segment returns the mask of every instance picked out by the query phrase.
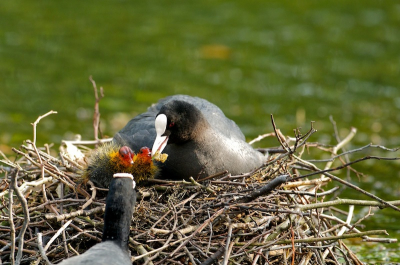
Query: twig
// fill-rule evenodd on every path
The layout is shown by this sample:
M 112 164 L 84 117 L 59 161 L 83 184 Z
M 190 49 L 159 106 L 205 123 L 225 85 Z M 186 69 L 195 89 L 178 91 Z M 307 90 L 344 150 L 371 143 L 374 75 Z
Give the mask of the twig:
M 40 121 L 43 118 L 51 114 L 55 114 L 58 112 L 53 111 L 49 111 L 49 112 L 43 115 L 38 117 L 36 121 L 33 124 L 32 122 L 33 128 L 33 137 L 34 139 L 32 145 L 38 158 L 39 162 L 39 167 L 41 170 L 41 174 L 43 180 L 45 178 L 44 173 L 45 173 L 44 168 L 45 167 L 43 163 L 43 161 L 36 146 L 36 131 L 37 125 Z M 44 201 L 47 202 L 47 198 L 45 189 L 45 185 L 43 183 L 42 188 L 42 192 Z M 57 211 L 50 206 L 51 209 L 55 212 Z
M 44 248 L 45 253 L 54 241 L 62 232 L 63 231 L 69 226 L 72 221 L 73 220 L 70 220 L 66 222 L 57 232 L 48 242 Z
M 327 172 L 335 171 L 346 167 L 352 164 L 368 159 L 389 160 L 399 160 L 400 158 L 391 158 L 381 157 L 369 156 L 359 159 L 355 160 L 338 167 L 331 169 L 321 170 L 319 169 L 315 166 L 313 166 L 316 171 L 312 173 L 293 178 L 294 180 L 297 179 L 306 177 L 318 174 L 323 174 L 331 179 L 335 180 L 364 194 L 386 205 L 386 206 L 396 210 L 396 211 L 400 211 L 400 209 L 397 207 L 388 203 L 375 195 L 368 192 L 356 186 L 355 185 L 341 179 Z M 305 162 L 306 161 L 299 159 L 301 158 L 296 158 L 298 159 Z
M 368 213 L 364 217 L 360 219 L 356 222 L 353 225 L 349 230 L 348 228 L 348 232 L 350 232 L 360 223 L 364 220 L 368 218 L 369 217 L 374 215 L 375 214 L 371 213 L 372 208 L 370 205 Z
M 339 189 L 339 187 L 335 187 L 327 191 L 319 193 L 315 193 L 302 191 L 290 190 L 277 190 L 277 193 L 282 194 L 291 194 L 302 195 L 306 196 L 319 197 L 329 195 L 333 193 Z M 285 186 L 286 188 L 286 185 Z
M 90 76 L 89 79 L 91 82 L 93 86 L 95 95 L 95 100 L 94 113 L 93 120 L 94 134 L 94 138 L 96 141 L 100 138 L 98 138 L 100 119 L 99 103 L 100 101 L 104 96 L 102 87 L 100 87 L 100 97 L 98 96 L 98 92 L 97 87 L 95 82 L 92 78 L 92 76 Z
M 148 253 L 144 247 L 140 244 L 135 244 L 135 248 L 139 254 L 143 254 L 147 255 Z M 149 265 L 153 265 L 153 262 L 147 257 L 149 256 L 146 256 L 143 258 L 146 264 L 147 263 Z M 132 243 L 133 239 L 131 238 L 130 237 L 130 242 Z
M 65 144 L 82 145 L 96 145 L 100 143 L 105 143 L 110 142 L 114 139 L 112 138 L 105 138 L 107 139 L 90 140 L 62 140 L 62 143 Z
M 12 181 L 12 185 L 15 192 L 21 204 L 23 210 L 24 216 L 24 220 L 23 225 L 18 236 L 19 244 L 18 251 L 15 263 L 19 265 L 21 261 L 23 248 L 24 244 L 24 236 L 30 221 L 29 211 L 26 199 L 25 198 L 19 189 L 17 185 L 17 184 L 18 175 L 19 171 L 16 171 L 11 177 Z
M 165 245 L 157 249 L 153 250 L 141 255 L 134 257 L 131 258 L 132 263 L 133 262 L 137 260 L 139 260 L 145 257 L 158 252 L 169 247 L 179 243 L 187 239 L 187 237 L 180 239 L 173 242 Z
M 341 153 L 328 159 L 314 160 L 310 159 L 306 161 L 311 162 L 328 162 L 333 161 L 338 158 L 345 155 L 349 155 L 350 154 L 359 152 L 369 148 L 374 148 L 381 149 L 386 151 L 395 152 L 399 150 L 400 148 L 394 148 L 390 149 L 380 145 L 374 145 L 370 143 L 371 144 L 368 144 L 359 148 L 354 149 L 347 151 Z
M 291 236 L 292 252 L 292 261 L 291 265 L 294 265 L 295 259 L 295 244 L 294 239 L 295 241 L 294 237 L 295 237 L 293 226 L 290 227 L 291 231 Z
M 229 252 L 232 234 L 232 223 L 230 217 L 229 219 L 229 215 L 226 216 L 228 223 L 228 232 L 226 240 L 225 252 L 224 259 L 222 265 L 227 265 L 229 260 L 230 252 Z
M 37 187 L 43 184 L 45 184 L 52 181 L 54 179 L 51 177 L 46 177 L 46 178 L 34 181 L 28 182 L 24 182 L 19 188 L 22 194 L 26 194 L 33 190 L 34 187 Z M 8 193 L 8 191 L 3 191 L 5 192 L 0 193 L 0 197 L 3 197 L 7 195 Z
M 203 265 L 210 265 L 217 261 L 224 253 L 225 251 L 225 246 L 221 246 L 217 251 L 202 263 L 200 264 Z
M 216 194 L 215 191 L 214 191 L 208 187 L 205 186 L 195 181 L 193 177 L 191 177 L 189 178 L 192 184 L 196 186 L 201 187 L 201 188 L 206 190 L 207 192 L 215 195 Z
M 191 238 L 192 238 L 197 234 L 201 232 L 206 226 L 221 214 L 222 214 L 225 209 L 221 209 L 214 213 L 214 215 L 210 217 L 212 218 L 207 219 L 203 224 L 199 226 L 193 234 L 186 238 L 186 239 L 182 244 L 181 242 L 180 246 L 175 249 L 170 255 L 172 257 L 179 249 L 187 244 Z
M 266 134 L 260 135 L 249 142 L 250 145 L 252 145 L 252 144 L 261 140 L 267 137 L 276 136 L 276 134 L 271 132 L 272 133 L 268 133 Z
M 49 260 L 47 256 L 46 255 L 45 251 L 42 244 L 42 233 L 38 233 L 37 236 L 37 240 L 39 251 L 41 255 L 41 256 L 45 261 L 47 265 L 53 265 Z
M 56 215 L 51 213 L 47 214 L 45 214 L 46 219 L 56 219 L 56 221 L 59 221 L 74 217 L 81 216 L 86 216 L 97 213 L 103 213 L 105 209 L 105 206 L 101 206 L 88 210 L 83 210 L 83 209 L 73 212 L 66 214 Z
M 81 207 L 81 209 L 85 209 L 86 208 L 92 203 L 96 196 L 96 188 L 93 183 L 93 182 L 89 180 L 88 183 L 91 186 L 92 194 L 91 198 Z
M 226 171 L 225 169 L 224 171 L 217 173 L 201 179 L 197 180 L 197 182 L 202 182 L 206 180 L 212 179 L 218 177 L 219 177 L 228 173 L 227 169 Z
M 354 205 L 350 205 L 348 215 L 346 221 L 347 226 L 350 226 L 351 220 L 353 216 L 354 210 Z M 346 226 L 342 226 L 338 233 L 337 232 L 337 236 L 340 236 L 344 234 L 348 229 L 347 230 Z M 324 258 L 326 258 L 329 253 L 329 251 L 334 247 L 332 246 L 328 248 L 324 251 L 324 252 L 322 256 Z
M 305 187 L 311 185 L 321 185 L 326 184 L 331 180 L 327 179 L 318 178 L 318 179 L 307 180 L 290 182 L 287 183 L 281 186 L 286 189 L 289 189 L 302 186 Z
M 14 182 L 16 182 L 16 181 L 15 177 L 11 177 L 11 183 L 9 187 L 9 220 L 10 226 L 11 246 L 11 251 L 10 258 L 11 264 L 15 264 L 15 242 L 16 244 L 15 237 L 15 228 L 13 218 L 13 198 Z
M 349 208 L 348 217 L 347 215 L 346 224 L 349 225 L 350 225 L 352 217 L 353 217 L 354 209 L 354 205 L 350 205 Z M 347 229 L 344 225 L 339 231 L 337 235 L 339 236 L 343 234 L 347 231 Z
M 76 251 L 71 245 L 72 244 L 68 244 L 68 249 L 70 249 L 74 254 L 78 256 L 79 254 L 80 256 L 79 252 Z
M 281 132 L 277 129 L 274 119 L 273 115 L 271 113 L 271 122 L 273 126 L 274 134 L 275 132 L 276 137 L 278 140 L 283 149 L 284 149 L 288 152 L 286 153 L 292 153 L 292 151 L 288 145 L 285 141 L 283 137 Z
M 33 123 L 30 124 L 33 125 L 33 143 L 35 146 L 36 142 L 36 127 L 38 123 L 39 123 L 41 119 L 48 116 L 52 114 L 57 114 L 57 111 L 54 111 L 52 110 L 43 115 L 38 117 L 36 121 Z
M 331 236 L 318 238 L 296 239 L 294 241 L 295 244 L 302 243 L 313 243 L 327 241 L 336 241 L 341 239 L 356 238 L 357 238 L 370 235 L 388 235 L 388 233 L 384 230 L 373 230 L 369 231 L 356 233 L 345 234 L 340 236 Z M 292 244 L 292 240 L 290 239 L 288 240 L 279 240 L 273 243 L 276 244 Z M 252 243 L 251 246 L 264 246 L 269 245 L 269 243 Z M 245 242 L 239 242 L 234 244 L 237 246 L 241 246 L 245 244 Z
M 383 208 L 388 207 L 387 204 L 374 201 L 362 200 L 342 199 L 336 199 L 336 200 L 304 205 L 296 205 L 298 206 L 295 206 L 300 208 L 300 210 L 305 211 L 312 209 L 323 208 L 331 206 L 340 205 L 354 205 L 367 206 L 371 206 Z M 400 200 L 395 200 L 397 201 L 391 201 L 385 202 L 393 205 L 400 205 Z
M 245 203 L 252 201 L 261 196 L 264 196 L 268 194 L 280 185 L 288 181 L 289 177 L 289 175 L 281 175 L 272 180 L 267 184 L 261 188 L 253 192 L 249 195 L 237 201 Z
M 336 145 L 334 147 L 332 151 L 332 156 L 338 155 L 337 154 L 337 152 L 350 142 L 353 137 L 354 137 L 357 132 L 357 129 L 353 127 L 352 127 L 349 134 L 340 142 Z M 332 164 L 332 162 L 328 162 L 325 168 L 326 169 L 330 168 Z
M 101 239 L 86 232 L 81 229 L 72 223 L 70 223 L 70 226 L 74 229 L 80 233 L 81 233 L 90 238 L 98 242 L 99 242 L 103 241 Z
M 183 234 L 184 235 L 192 232 L 196 230 L 199 226 L 198 225 L 196 226 L 189 226 L 185 228 L 181 229 L 177 231 L 179 234 Z M 151 233 L 156 234 L 169 234 L 173 232 L 174 231 L 164 229 L 152 228 L 150 230 Z

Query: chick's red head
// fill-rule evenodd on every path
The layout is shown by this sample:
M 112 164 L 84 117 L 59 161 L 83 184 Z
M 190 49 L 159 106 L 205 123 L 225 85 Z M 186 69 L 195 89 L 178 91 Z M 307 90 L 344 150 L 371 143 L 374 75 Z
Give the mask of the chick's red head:
M 134 162 L 134 156 L 135 156 L 133 151 L 132 150 L 132 149 L 127 146 L 122 146 L 119 150 L 118 155 L 119 153 L 119 158 L 120 162 L 123 166 L 127 168 L 127 167 L 131 166 Z
M 147 157 L 145 156 L 150 157 L 151 157 L 151 152 L 150 148 L 146 147 L 142 147 L 139 152 L 139 154 L 143 157 Z

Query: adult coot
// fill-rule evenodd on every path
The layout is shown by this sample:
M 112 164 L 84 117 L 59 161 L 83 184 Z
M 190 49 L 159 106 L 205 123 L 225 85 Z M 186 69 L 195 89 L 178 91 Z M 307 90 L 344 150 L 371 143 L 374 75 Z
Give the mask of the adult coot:
M 254 149 L 246 142 L 243 134 L 239 128 L 232 120 L 228 119 L 218 107 L 204 99 L 182 95 L 176 95 L 162 99 L 157 103 L 148 108 L 147 112 L 141 114 L 132 119 L 124 128 L 115 135 L 113 141 L 121 145 L 127 145 L 135 151 L 143 145 L 151 146 L 155 143 L 152 150 L 153 154 L 157 149 L 162 151 L 165 145 L 164 153 L 168 154 L 168 158 L 164 164 L 159 165 L 160 171 L 159 178 L 182 179 L 187 179 L 191 176 L 195 177 L 203 177 L 227 170 L 233 174 L 238 174 L 248 172 L 262 165 L 264 158 L 262 154 Z
M 81 255 L 70 258 L 63 261 L 58 264 L 65 265 L 78 265 L 82 264 L 89 265 L 93 264 L 102 265 L 108 265 L 113 264 L 117 265 L 132 264 L 128 247 L 129 234 L 132 215 L 134 211 L 136 200 L 135 182 L 134 182 L 131 174 L 122 173 L 120 174 L 115 174 L 110 186 L 106 201 L 106 206 L 104 218 L 104 225 L 102 242 L 97 244 Z

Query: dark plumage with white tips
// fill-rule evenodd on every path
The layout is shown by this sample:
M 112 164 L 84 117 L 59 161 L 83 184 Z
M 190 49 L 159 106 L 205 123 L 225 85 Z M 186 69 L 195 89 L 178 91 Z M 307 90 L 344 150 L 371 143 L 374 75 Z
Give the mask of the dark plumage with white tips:
M 128 246 L 129 234 L 131 221 L 136 201 L 136 192 L 134 188 L 133 181 L 130 174 L 124 174 L 120 177 L 115 177 L 111 182 L 106 201 L 106 207 L 104 219 L 104 225 L 102 242 L 95 245 L 83 254 L 65 260 L 60 263 L 62 265 L 114 265 L 132 265 L 130 253 Z M 118 176 L 122 174 L 114 174 Z
M 226 170 L 233 174 L 239 174 L 247 172 L 261 166 L 264 161 L 263 155 L 254 149 L 245 141 L 245 137 L 235 122 L 227 118 L 217 106 L 203 99 L 184 95 L 176 95 L 162 99 L 157 103 L 148 108 L 148 111 L 135 117 L 120 131 L 114 137 L 114 141 L 120 145 L 126 145 L 136 151 L 142 146 L 153 146 L 152 152 L 153 154 L 158 150 L 169 155 L 165 163 L 159 165 L 160 169 L 158 178 L 181 179 L 187 179 L 191 176 L 196 177 L 205 177 Z

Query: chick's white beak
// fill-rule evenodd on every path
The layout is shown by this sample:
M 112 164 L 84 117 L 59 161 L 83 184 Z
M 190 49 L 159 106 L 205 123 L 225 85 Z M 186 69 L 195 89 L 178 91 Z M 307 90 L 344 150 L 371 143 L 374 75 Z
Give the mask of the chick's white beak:
M 167 125 L 167 118 L 165 114 L 161 114 L 157 116 L 155 120 L 156 138 L 153 145 L 152 150 L 152 157 L 158 151 L 161 153 L 166 146 L 168 140 L 168 136 L 162 136 L 165 132 Z

